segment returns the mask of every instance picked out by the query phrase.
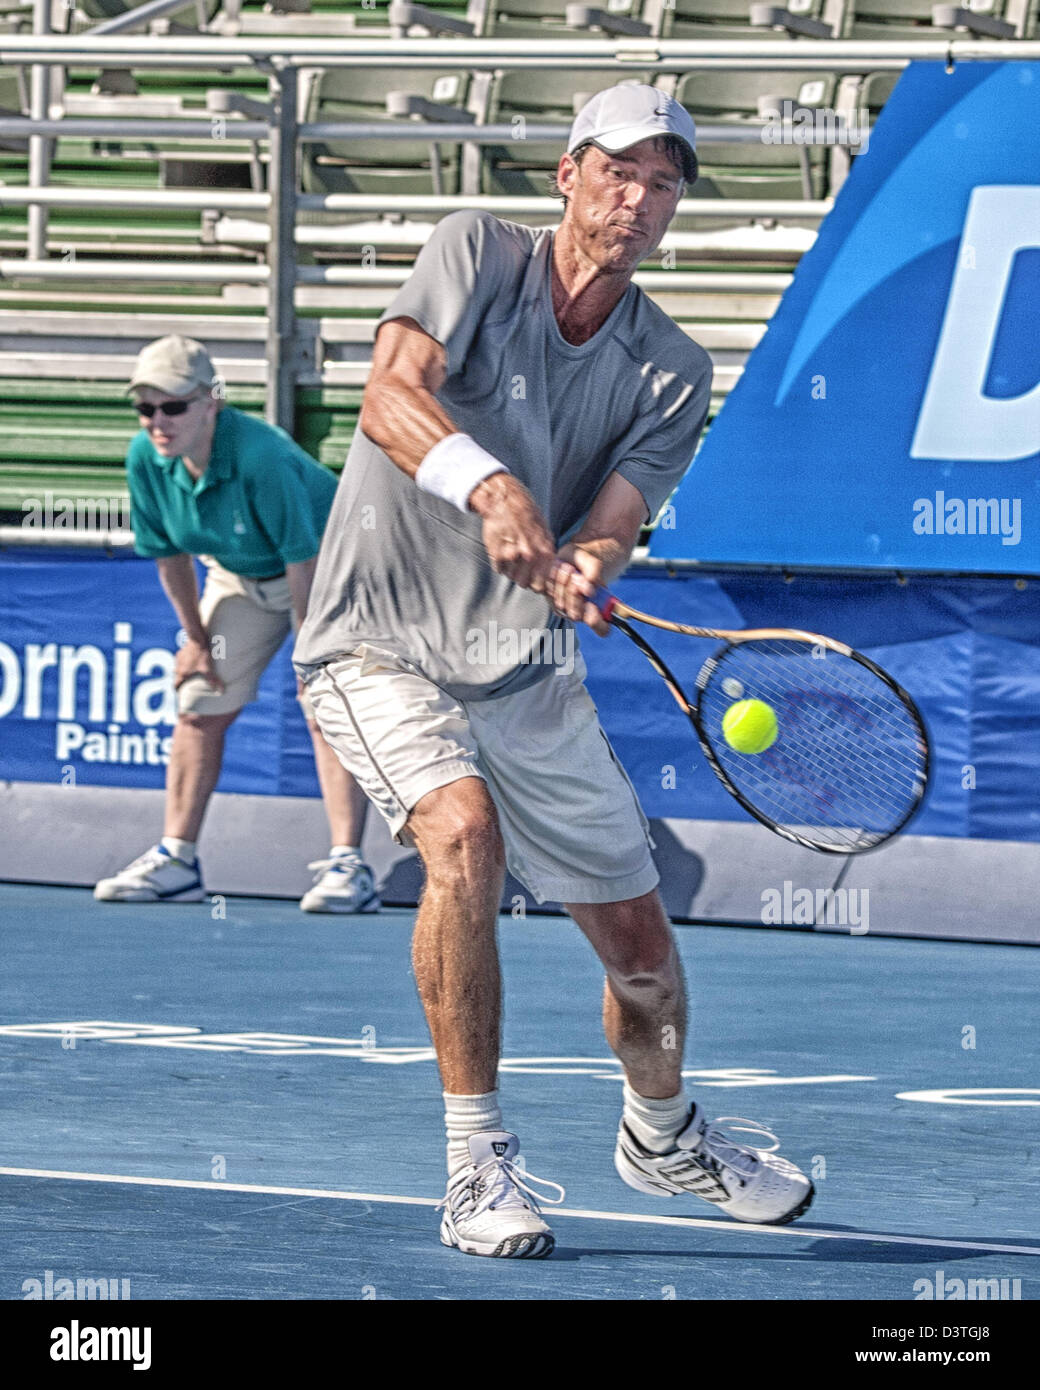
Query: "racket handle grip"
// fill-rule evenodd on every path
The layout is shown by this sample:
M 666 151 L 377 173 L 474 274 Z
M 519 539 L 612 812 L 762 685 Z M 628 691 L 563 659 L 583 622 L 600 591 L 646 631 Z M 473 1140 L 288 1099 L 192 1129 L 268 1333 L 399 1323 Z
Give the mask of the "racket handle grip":
M 604 619 L 609 622 L 618 603 L 618 599 L 605 587 L 599 586 L 590 600 L 597 608 Z
M 595 605 L 603 618 L 609 622 L 619 601 L 610 591 L 602 586 L 598 586 L 588 601 Z M 554 572 L 554 578 L 556 574 L 562 567 L 573 571 L 573 566 L 558 564 Z

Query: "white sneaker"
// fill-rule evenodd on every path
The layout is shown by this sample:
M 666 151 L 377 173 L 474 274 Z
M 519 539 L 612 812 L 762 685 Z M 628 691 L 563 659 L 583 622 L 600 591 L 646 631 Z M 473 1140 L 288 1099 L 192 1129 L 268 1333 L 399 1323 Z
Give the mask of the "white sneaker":
M 98 882 L 94 890 L 94 897 L 101 901 L 145 903 L 150 902 L 198 902 L 204 898 L 200 861 L 190 865 L 173 856 L 160 843 L 150 849 L 115 876 Z
M 315 873 L 315 884 L 301 899 L 300 906 L 303 911 L 347 914 L 378 912 L 381 905 L 371 870 L 357 854 L 344 854 L 313 862 L 307 866 Z
M 812 1182 L 793 1163 L 773 1152 L 780 1146 L 775 1134 L 755 1122 L 727 1116 L 708 1124 L 701 1107 L 693 1104 L 688 1124 L 677 1137 L 675 1148 L 659 1156 L 645 1149 L 622 1120 L 615 1152 L 615 1166 L 622 1179 L 632 1188 L 657 1195 L 692 1194 L 716 1205 L 732 1217 L 746 1222 L 787 1224 L 809 1208 L 815 1191 Z M 725 1135 L 724 1126 L 770 1140 L 769 1147 L 739 1143 Z
M 441 1242 L 472 1255 L 527 1258 L 544 1258 L 552 1252 L 556 1240 L 539 1213 L 538 1194 L 528 1184 L 532 1182 L 554 1189 L 560 1196 L 540 1198 L 555 1204 L 564 1201 L 564 1189 L 557 1184 L 532 1177 L 514 1162 L 520 1145 L 516 1136 L 502 1131 L 488 1131 L 469 1137 L 468 1144 L 472 1162 L 449 1178 L 446 1196 L 437 1209 L 445 1209 L 440 1231 Z

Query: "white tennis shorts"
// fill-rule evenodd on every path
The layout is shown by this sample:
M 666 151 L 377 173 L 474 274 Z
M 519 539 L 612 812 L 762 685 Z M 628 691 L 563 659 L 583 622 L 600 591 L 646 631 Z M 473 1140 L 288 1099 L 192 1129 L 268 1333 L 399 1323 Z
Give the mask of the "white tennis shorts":
M 497 809 L 510 871 L 529 889 L 537 902 L 592 903 L 626 901 L 649 892 L 658 882 L 649 828 L 631 783 L 610 746 L 583 681 L 585 666 L 579 655 L 570 675 L 560 670 L 516 694 L 489 700 L 460 702 L 386 650 L 367 644 L 327 664 L 308 683 L 308 693 L 321 733 L 384 817 L 399 844 L 407 840 L 406 821 L 425 794 L 467 776 L 484 779 Z

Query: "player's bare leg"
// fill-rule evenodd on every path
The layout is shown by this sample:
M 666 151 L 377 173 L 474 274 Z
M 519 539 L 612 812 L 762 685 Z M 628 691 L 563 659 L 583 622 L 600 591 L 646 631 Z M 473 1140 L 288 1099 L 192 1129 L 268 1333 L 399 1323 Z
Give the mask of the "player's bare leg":
M 208 802 L 220 776 L 226 732 L 240 711 L 207 715 L 182 712 L 175 727 L 167 776 L 164 834 L 186 841 L 197 842 Z
M 554 1247 L 553 1235 L 541 1216 L 532 1183 L 542 1183 L 517 1167 L 519 1140 L 503 1127 L 497 1089 L 501 1026 L 501 979 L 495 931 L 504 880 L 504 848 L 493 802 L 482 779 L 467 777 L 425 795 L 414 809 L 407 825 L 426 867 L 426 885 L 417 917 L 412 956 L 416 981 L 437 1055 L 444 1090 L 449 1176 L 440 1235 L 442 1243 L 473 1255 L 543 1259 Z
M 683 1092 L 681 1073 L 686 1010 L 684 983 L 673 934 L 656 890 L 638 899 L 607 905 L 574 904 L 568 908 L 596 950 L 607 972 L 604 1018 L 607 1039 L 625 1068 L 624 1106 L 614 1161 L 621 1179 L 637 1190 L 658 1195 L 694 1194 L 740 1220 L 762 1223 L 787 1222 L 801 1214 L 812 1202 L 813 1185 L 796 1166 L 774 1152 L 777 1142 L 769 1130 L 751 1121 L 710 1123 L 699 1104 L 691 1107 Z
M 496 1089 L 500 1042 L 501 982 L 495 930 L 504 881 L 504 851 L 495 807 L 482 779 L 468 776 L 427 794 L 415 805 L 407 826 L 426 869 L 426 884 L 416 921 L 412 954 L 417 987 L 430 1030 L 445 1091 L 460 1095 L 480 1095 Z
M 675 1097 L 681 1089 L 681 1070 L 686 1021 L 685 985 L 672 930 L 656 889 L 639 898 L 610 904 L 567 904 L 567 909 L 591 943 L 606 970 L 603 1016 L 607 1041 L 622 1063 L 630 1087 L 641 1096 L 657 1099 Z

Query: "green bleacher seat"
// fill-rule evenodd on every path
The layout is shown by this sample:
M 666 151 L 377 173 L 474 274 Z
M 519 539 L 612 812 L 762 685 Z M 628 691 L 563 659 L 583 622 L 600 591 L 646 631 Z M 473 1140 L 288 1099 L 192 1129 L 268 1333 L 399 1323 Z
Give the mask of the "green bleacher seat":
M 936 7 L 936 0 L 852 0 L 845 37 L 858 40 L 931 40 L 950 36 L 949 28 L 936 28 L 933 11 Z M 1000 20 L 1004 17 L 1005 0 L 961 0 L 963 9 L 972 11 L 982 18 Z
M 33 15 L 32 4 L 25 0 L 0 0 L 0 34 L 32 33 Z
M 602 37 L 604 31 L 614 35 L 650 35 L 650 29 L 639 16 L 640 0 L 604 0 L 600 5 L 594 0 L 583 6 L 574 4 L 572 0 L 490 0 L 482 32 L 483 37 L 514 38 L 535 38 Z
M 823 147 L 768 142 L 763 138 L 753 143 L 698 142 L 700 173 L 694 196 L 785 199 L 818 198 L 826 195 L 828 151 Z M 700 71 L 680 77 L 673 93 L 699 123 L 742 125 L 766 135 L 764 119 L 769 111 L 782 111 L 785 100 L 804 110 L 832 106 L 837 82 L 831 74 L 799 71 L 751 71 L 740 72 Z
M 152 187 L 178 187 L 263 188 L 264 179 L 261 167 L 267 156 L 257 143 L 236 138 L 232 121 L 228 122 L 225 139 L 168 140 L 157 122 L 155 138 L 140 136 L 119 138 L 119 120 L 133 118 L 152 119 L 158 114 L 209 119 L 206 93 L 216 85 L 233 92 L 264 100 L 268 94 L 268 80 L 262 72 L 239 71 L 225 74 L 214 65 L 209 68 L 120 70 L 113 85 L 110 74 L 89 68 L 69 69 L 64 97 L 69 114 L 111 119 L 114 138 L 59 137 L 55 148 L 53 180 L 61 181 L 63 168 L 76 172 L 72 179 L 88 177 L 95 168 L 98 186 L 140 183 Z
M 110 19 L 118 18 L 129 10 L 136 8 L 145 0 L 109 0 L 75 0 L 75 8 L 88 23 L 88 27 Z M 169 17 L 179 28 L 199 28 L 216 14 L 221 0 L 185 0 L 184 11 L 173 12 Z
M 18 117 L 26 113 L 26 94 L 25 81 L 16 69 L 4 67 L 0 71 L 0 116 L 7 118 Z M 27 141 L 15 139 L 3 136 L 0 140 L 0 151 L 19 152 L 27 150 Z
M 894 90 L 901 76 L 901 72 L 882 72 L 867 75 L 859 79 L 850 77 L 844 79 L 844 83 L 855 88 L 853 100 L 856 107 L 868 112 L 871 125 L 876 121 L 884 105 Z
M 310 143 L 303 146 L 302 183 L 304 191 L 375 194 L 458 193 L 460 154 L 458 143 L 432 144 L 433 125 L 427 124 L 415 141 L 377 139 Z M 452 109 L 465 112 L 470 76 L 461 70 L 433 71 L 335 68 L 322 72 L 313 83 L 306 104 L 307 121 L 335 120 L 400 124 L 388 111 L 388 96 L 400 92 L 440 109 L 443 118 L 449 118 Z
M 391 32 L 388 0 L 365 4 L 360 0 L 331 0 L 330 4 L 317 0 L 252 0 L 243 4 L 226 1 L 208 26 L 212 31 L 228 36 L 241 34 L 276 37 L 300 38 L 377 35 Z M 452 14 L 456 9 L 455 0 L 431 0 L 432 7 L 439 10 L 443 6 Z
M 677 39 L 687 38 L 720 39 L 736 38 L 752 41 L 758 38 L 775 39 L 779 36 L 773 28 L 753 24 L 751 15 L 756 0 L 645 0 L 643 16 L 649 23 L 655 36 Z M 834 28 L 836 21 L 840 24 L 840 15 L 844 0 L 775 0 L 774 8 L 787 11 L 798 19 L 830 23 Z

